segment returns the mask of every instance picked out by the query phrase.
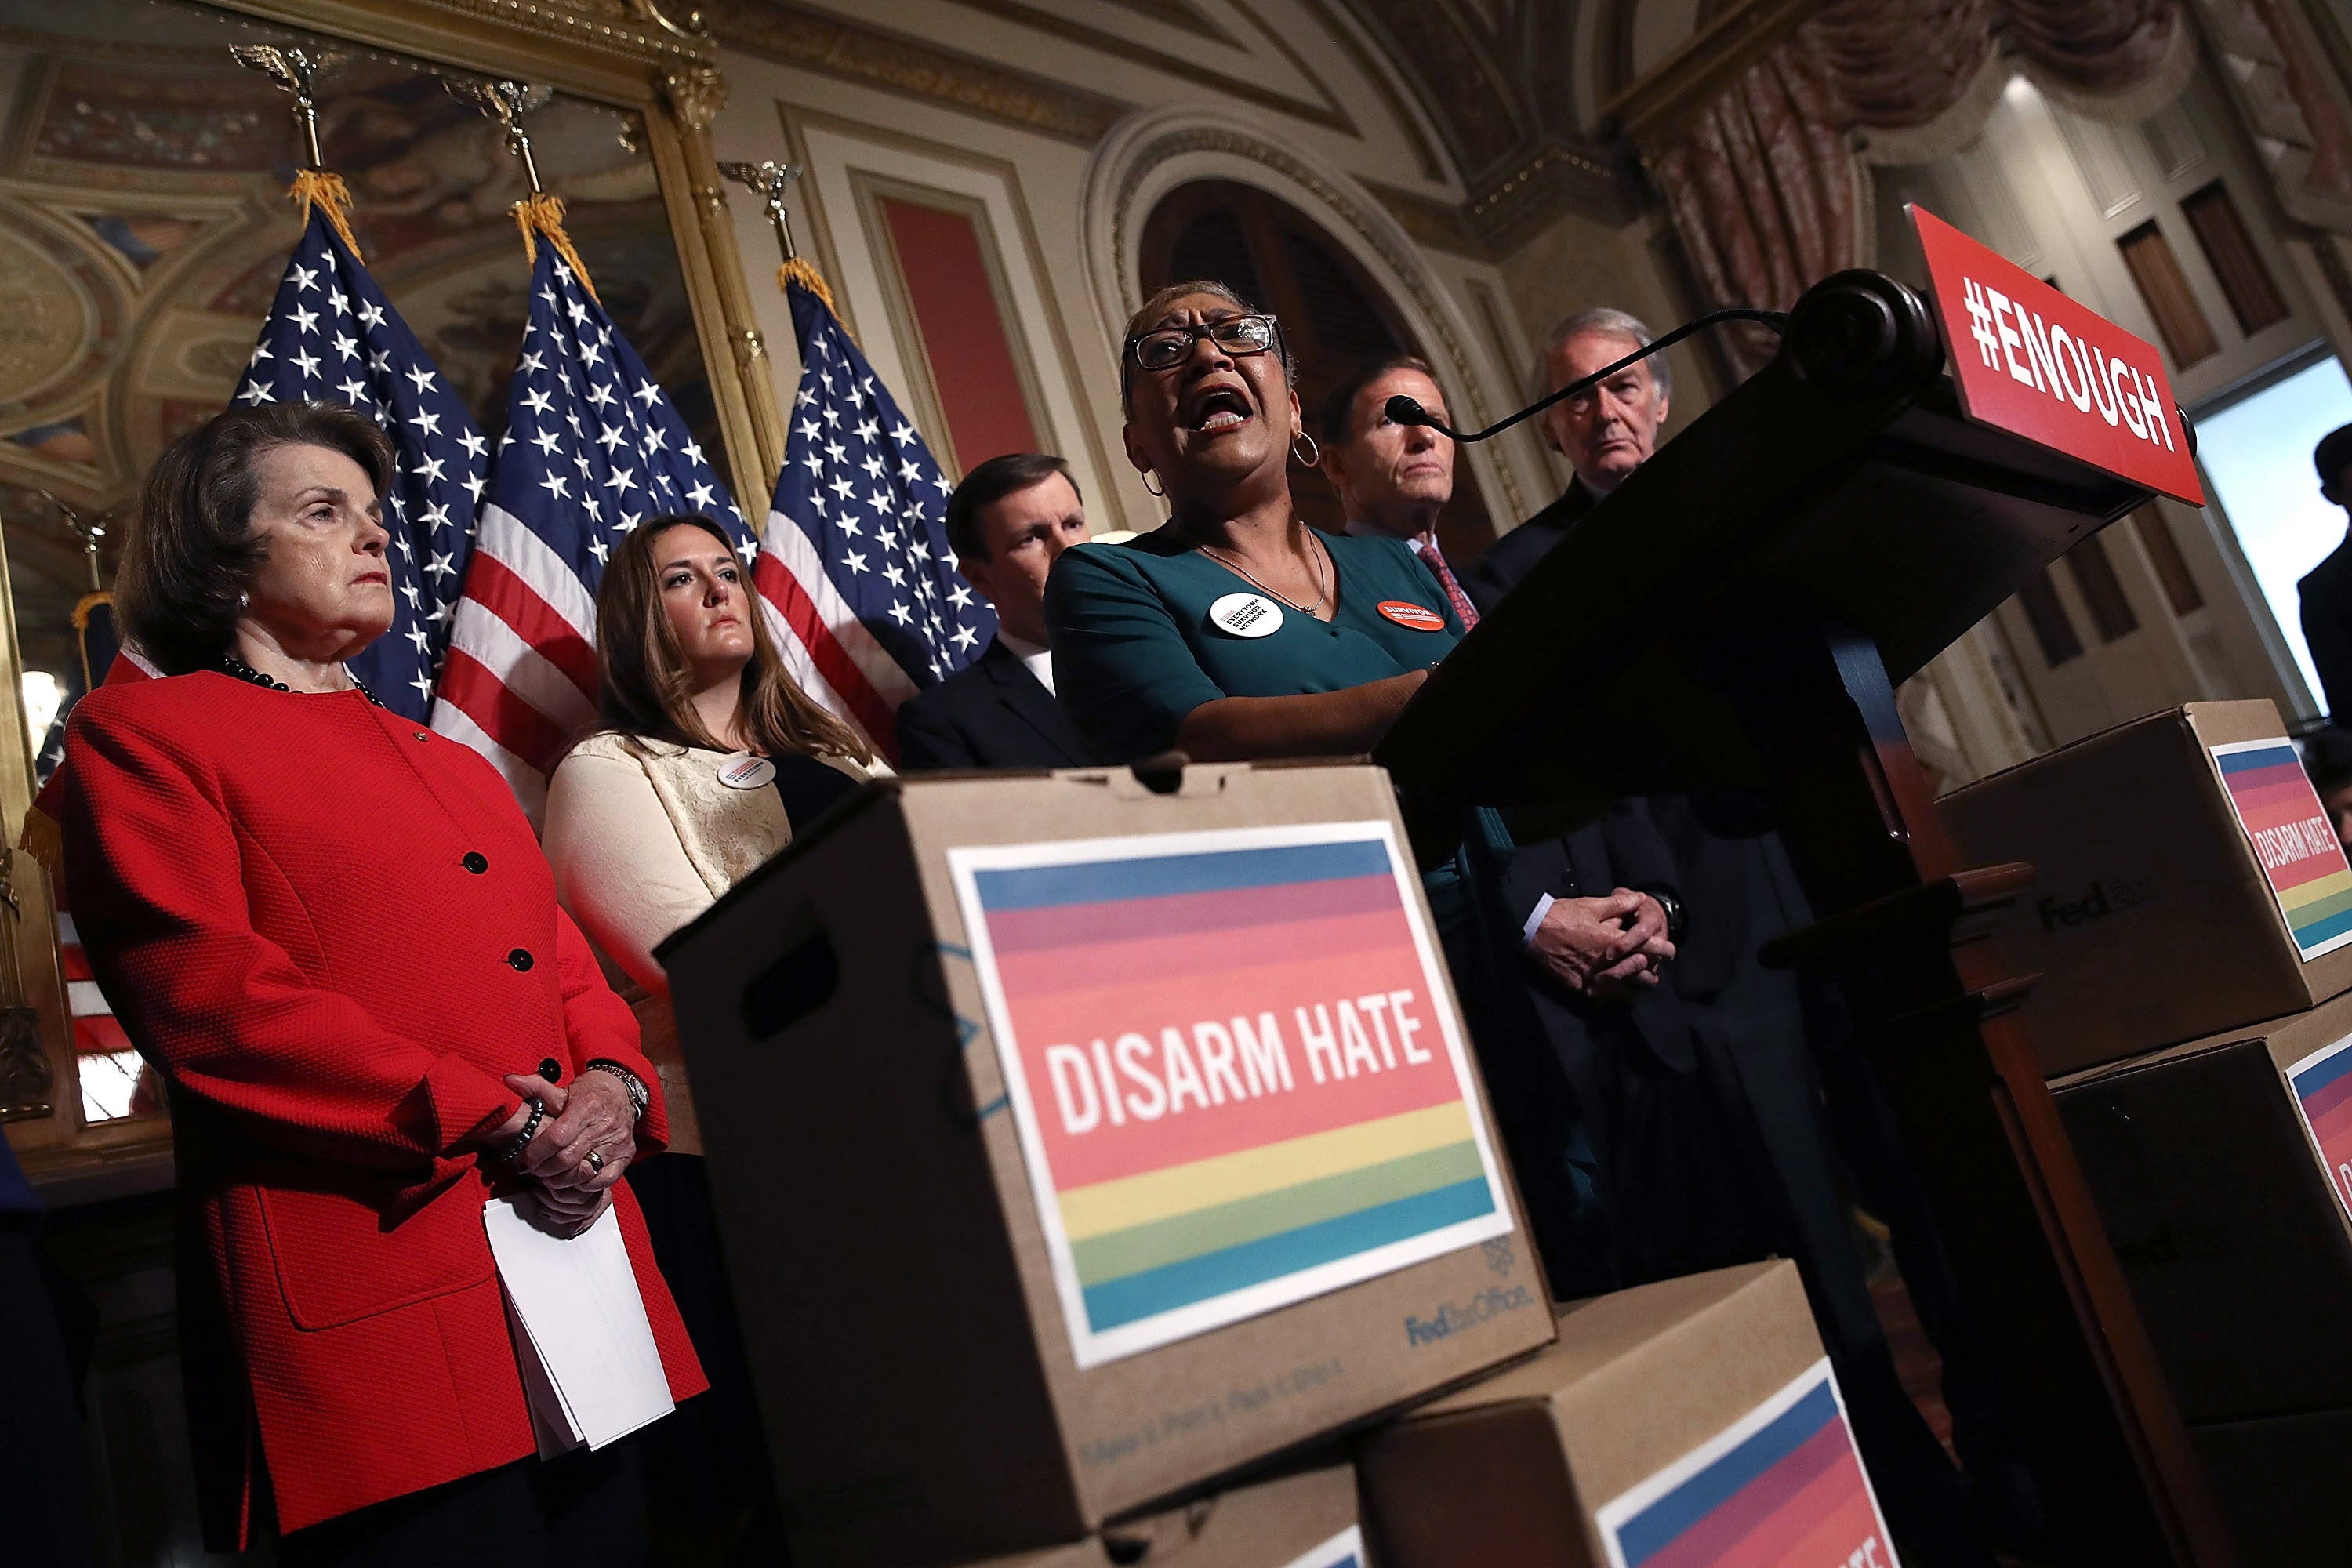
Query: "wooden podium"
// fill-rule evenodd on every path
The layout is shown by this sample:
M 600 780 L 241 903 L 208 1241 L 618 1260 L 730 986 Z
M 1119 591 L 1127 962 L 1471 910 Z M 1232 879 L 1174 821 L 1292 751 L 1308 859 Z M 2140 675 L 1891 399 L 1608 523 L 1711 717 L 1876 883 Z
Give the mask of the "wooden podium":
M 1953 1264 L 1982 1328 L 2069 1563 L 2228 1564 L 2233 1553 L 2053 1103 L 2018 1007 L 2034 978 L 2003 973 L 1984 919 L 2031 882 L 2028 866 L 1966 867 L 1898 720 L 1893 689 L 2077 541 L 2146 501 L 2148 491 L 1961 415 L 1933 318 L 1919 297 L 1884 275 L 1854 270 L 1823 281 L 1798 302 L 1778 357 L 1637 470 L 1538 564 L 1437 670 L 1380 746 L 1425 858 L 1450 854 L 1465 807 L 1494 804 L 1527 818 L 1573 817 L 1578 803 L 1727 785 L 1765 791 L 1821 921 L 1767 950 L 1767 962 L 1819 967 L 1840 982 L 1934 1206 Z

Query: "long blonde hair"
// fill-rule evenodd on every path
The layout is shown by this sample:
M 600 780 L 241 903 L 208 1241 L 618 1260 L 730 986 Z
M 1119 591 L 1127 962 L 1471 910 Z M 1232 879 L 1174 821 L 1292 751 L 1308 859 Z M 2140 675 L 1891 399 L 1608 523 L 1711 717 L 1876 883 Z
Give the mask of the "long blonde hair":
M 654 547 L 660 536 L 680 526 L 702 529 L 725 548 L 733 548 L 716 523 L 699 515 L 677 514 L 648 517 L 615 547 L 603 574 L 596 600 L 596 637 L 601 716 L 611 730 L 635 741 L 650 740 L 723 752 L 732 749 L 709 731 L 691 700 L 690 673 L 663 604 Z M 789 673 L 767 624 L 763 601 L 747 569 L 742 575 L 755 653 L 742 671 L 738 711 L 744 741 L 767 755 L 832 753 L 871 764 L 874 751 L 855 729 L 809 698 Z

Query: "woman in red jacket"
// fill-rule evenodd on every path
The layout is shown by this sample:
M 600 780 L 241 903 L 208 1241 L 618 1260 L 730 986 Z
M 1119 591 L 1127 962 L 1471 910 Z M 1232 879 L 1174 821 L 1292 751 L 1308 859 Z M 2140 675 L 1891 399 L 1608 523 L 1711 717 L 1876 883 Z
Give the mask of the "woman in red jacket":
M 67 879 L 86 949 L 129 1034 L 170 1085 L 182 1205 L 212 1279 L 183 1278 L 184 1342 L 199 1462 L 226 1472 L 239 1545 L 259 1525 L 281 1533 L 281 1563 L 618 1563 L 643 1558 L 639 1494 L 628 1444 L 541 1461 L 483 1219 L 492 1194 L 530 1191 L 546 1226 L 570 1234 L 614 1206 L 674 1398 L 699 1392 L 704 1380 L 620 1174 L 664 1144 L 665 1112 L 632 1016 L 562 910 L 530 829 L 501 778 L 476 753 L 386 710 L 343 667 L 394 619 L 380 507 L 393 453 L 373 422 L 341 405 L 286 404 L 231 410 L 172 446 L 151 470 L 117 590 L 126 630 L 170 678 L 94 691 L 77 707 L 68 735 Z M 203 1341 L 206 1316 L 227 1330 L 216 1348 Z

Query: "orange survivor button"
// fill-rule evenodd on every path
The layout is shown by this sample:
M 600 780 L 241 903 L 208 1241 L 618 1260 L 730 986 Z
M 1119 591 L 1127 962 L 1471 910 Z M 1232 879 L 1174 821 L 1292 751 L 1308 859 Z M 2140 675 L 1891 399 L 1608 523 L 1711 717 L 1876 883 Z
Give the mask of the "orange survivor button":
M 1381 602 L 1377 607 L 1380 614 L 1392 622 L 1410 629 L 1423 631 L 1440 631 L 1446 624 L 1443 616 L 1424 606 L 1406 601 L 1390 600 Z

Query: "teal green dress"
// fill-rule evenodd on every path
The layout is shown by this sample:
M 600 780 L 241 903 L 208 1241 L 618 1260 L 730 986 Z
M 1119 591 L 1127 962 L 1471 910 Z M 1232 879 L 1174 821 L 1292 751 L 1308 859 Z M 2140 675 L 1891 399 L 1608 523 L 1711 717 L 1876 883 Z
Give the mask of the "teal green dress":
M 1122 545 L 1083 544 L 1066 552 L 1054 566 L 1045 595 L 1056 693 L 1091 747 L 1106 761 L 1128 761 L 1168 750 L 1192 710 L 1219 698 L 1293 696 L 1339 690 L 1435 665 L 1465 634 L 1442 587 L 1410 546 L 1398 539 L 1317 533 L 1337 572 L 1337 605 L 1329 623 L 1287 606 L 1164 527 Z

